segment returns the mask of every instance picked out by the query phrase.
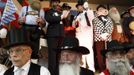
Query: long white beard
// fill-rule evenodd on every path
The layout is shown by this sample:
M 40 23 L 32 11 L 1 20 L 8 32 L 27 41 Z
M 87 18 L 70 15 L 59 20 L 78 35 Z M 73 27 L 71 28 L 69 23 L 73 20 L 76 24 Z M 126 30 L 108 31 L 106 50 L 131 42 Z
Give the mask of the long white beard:
M 109 60 L 107 64 L 110 74 L 111 75 L 129 75 L 130 67 L 130 66 L 127 59 L 125 60 L 119 60 L 111 61 Z
M 80 61 L 76 62 L 78 63 L 68 64 L 67 63 L 61 64 L 59 66 L 59 75 L 80 75 L 80 66 L 78 62 Z

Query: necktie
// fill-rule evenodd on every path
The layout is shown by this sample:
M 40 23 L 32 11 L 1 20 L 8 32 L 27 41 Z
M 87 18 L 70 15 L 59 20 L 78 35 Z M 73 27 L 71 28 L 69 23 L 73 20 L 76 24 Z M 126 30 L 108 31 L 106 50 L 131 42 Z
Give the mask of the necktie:
M 91 26 L 87 15 L 87 12 L 84 13 L 86 14 L 84 14 L 86 19 L 87 25 L 90 26 Z
M 25 70 L 22 69 L 18 69 L 17 74 L 18 75 L 23 75 L 23 71 Z

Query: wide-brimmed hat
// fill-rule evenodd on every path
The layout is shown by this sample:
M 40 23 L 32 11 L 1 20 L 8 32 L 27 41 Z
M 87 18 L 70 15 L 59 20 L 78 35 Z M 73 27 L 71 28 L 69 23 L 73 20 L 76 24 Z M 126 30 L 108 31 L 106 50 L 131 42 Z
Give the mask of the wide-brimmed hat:
M 3 47 L 3 48 L 8 50 L 13 47 L 22 45 L 31 46 L 29 47 L 33 48 L 33 44 L 30 42 L 16 42 L 9 44 Z
M 62 7 L 63 9 L 66 8 L 71 9 L 71 6 L 68 5 L 68 3 L 63 3 Z
M 68 50 L 76 52 L 83 54 L 88 54 L 89 52 L 89 51 L 86 47 L 80 46 L 79 47 L 79 42 L 77 38 L 73 37 L 65 37 L 63 40 L 62 44 L 58 49 L 57 47 L 56 51 L 60 52 L 64 50 Z
M 126 50 L 123 43 L 121 43 L 116 40 L 112 40 L 112 41 L 107 43 L 107 49 L 103 49 L 101 52 L 104 57 L 107 52 L 122 51 L 125 51 Z

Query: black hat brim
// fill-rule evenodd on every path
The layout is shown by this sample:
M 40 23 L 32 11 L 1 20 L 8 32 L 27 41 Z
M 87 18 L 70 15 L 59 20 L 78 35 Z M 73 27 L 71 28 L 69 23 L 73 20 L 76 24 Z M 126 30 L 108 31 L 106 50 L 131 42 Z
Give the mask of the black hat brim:
M 119 47 L 115 47 L 110 49 L 105 49 L 101 50 L 101 54 L 104 56 L 107 56 L 105 55 L 109 52 L 120 51 L 126 51 L 124 47 L 122 46 L 117 46 Z
M 55 52 L 60 52 L 66 50 L 68 50 L 76 52 L 83 54 L 83 55 L 88 54 L 90 53 L 88 49 L 86 47 L 80 46 L 79 47 L 67 48 L 62 48 L 64 49 L 59 48 L 55 49 L 57 51 Z
M 3 48 L 8 50 L 9 49 L 12 47 L 23 45 L 30 46 L 32 48 L 33 48 L 33 44 L 29 42 L 20 42 L 18 43 L 14 43 L 4 46 Z

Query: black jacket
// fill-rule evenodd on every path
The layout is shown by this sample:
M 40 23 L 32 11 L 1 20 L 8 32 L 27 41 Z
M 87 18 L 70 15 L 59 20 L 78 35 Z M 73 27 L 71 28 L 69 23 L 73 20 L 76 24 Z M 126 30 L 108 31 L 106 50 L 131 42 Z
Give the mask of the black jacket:
M 46 36 L 49 37 L 57 37 L 62 36 L 60 37 L 64 36 L 64 27 L 62 23 L 61 22 L 61 13 L 60 13 L 54 9 L 51 9 L 47 11 L 46 12 L 45 18 L 48 23 L 48 26 Z
M 130 31 L 129 25 L 133 20 L 134 22 L 134 17 L 130 16 L 131 17 L 124 18 L 123 22 L 122 23 L 123 27 L 122 25 L 125 36 L 130 40 L 128 41 L 132 42 L 133 41 L 134 43 L 134 35 L 132 35 Z
M 85 68 L 83 68 L 81 67 L 80 75 L 94 75 L 94 72 Z
M 28 74 L 29 75 L 40 75 L 40 67 L 42 67 L 36 64 L 32 63 L 31 62 L 30 68 Z M 3 74 L 6 75 L 14 75 L 14 71 L 13 73 L 14 67 L 11 68 L 10 68 Z

